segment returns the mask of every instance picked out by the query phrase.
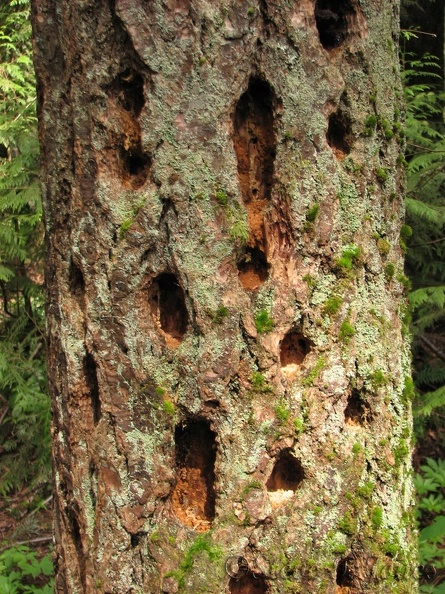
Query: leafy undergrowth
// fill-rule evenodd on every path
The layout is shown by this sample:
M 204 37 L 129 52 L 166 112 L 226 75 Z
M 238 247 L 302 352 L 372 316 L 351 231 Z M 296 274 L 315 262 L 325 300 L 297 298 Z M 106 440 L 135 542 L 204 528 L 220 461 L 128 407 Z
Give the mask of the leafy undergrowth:
M 419 537 L 419 557 L 421 581 L 420 590 L 421 594 L 445 594 L 445 479 L 445 460 L 439 459 L 427 458 L 426 463 L 421 466 L 421 472 L 415 476 L 415 484 L 418 496 L 417 514 L 420 532 Z
M 418 446 L 414 458 L 414 464 L 418 471 L 415 480 L 418 499 L 417 514 L 419 525 L 419 558 L 420 590 L 421 594 L 445 594 L 445 460 L 445 431 L 443 424 L 445 405 L 445 247 L 445 208 L 443 198 L 445 187 L 445 129 L 444 114 L 445 98 L 441 88 L 438 60 L 429 54 L 420 59 L 406 53 L 404 63 L 404 78 L 407 109 L 406 123 L 408 196 L 406 200 L 407 224 L 403 226 L 400 241 L 402 248 L 407 250 L 406 270 L 412 285 L 409 297 L 412 317 L 411 326 L 415 389 L 413 405 Z
M 51 594 L 53 591 L 53 582 L 52 577 L 54 570 L 50 554 L 39 557 L 39 553 L 25 546 L 17 546 L 5 550 L 0 555 L 0 594 Z
M 45 594 L 51 592 L 53 587 L 52 538 L 52 517 L 50 485 L 46 484 L 34 490 L 25 489 L 8 497 L 6 504 L 0 507 L 0 594 Z M 40 499 L 43 492 L 47 496 L 45 500 Z

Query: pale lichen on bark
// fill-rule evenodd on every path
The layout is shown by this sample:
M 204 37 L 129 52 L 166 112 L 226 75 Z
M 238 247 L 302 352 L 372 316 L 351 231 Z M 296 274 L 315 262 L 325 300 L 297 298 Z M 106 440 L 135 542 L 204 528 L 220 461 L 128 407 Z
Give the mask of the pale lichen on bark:
M 403 144 L 399 131 L 401 93 L 397 62 L 397 2 L 309 0 L 296 1 L 113 0 L 108 2 L 34 0 L 33 13 L 48 244 L 49 359 L 53 405 L 58 592 L 228 592 L 242 594 L 290 592 L 415 592 L 415 538 L 411 516 L 410 445 L 410 406 L 404 386 L 410 366 L 403 324 L 403 256 L 398 237 L 402 216 L 403 174 L 396 163 Z

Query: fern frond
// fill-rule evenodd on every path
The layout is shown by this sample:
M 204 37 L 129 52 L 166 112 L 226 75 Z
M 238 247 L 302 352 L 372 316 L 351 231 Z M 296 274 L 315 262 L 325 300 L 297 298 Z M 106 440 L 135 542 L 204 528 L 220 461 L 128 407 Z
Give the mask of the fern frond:
M 432 392 L 428 392 L 421 395 L 419 399 L 420 401 L 415 403 L 414 408 L 415 415 L 420 416 L 427 416 L 431 414 L 433 410 L 445 406 L 445 385 Z
M 435 226 L 440 227 L 445 224 L 445 208 L 438 206 L 428 204 L 420 200 L 410 197 L 406 197 L 406 207 L 408 215 L 421 219 L 428 223 L 431 223 Z
M 416 374 L 416 384 L 419 386 L 427 386 L 431 387 L 441 385 L 445 385 L 445 366 L 434 365 L 430 364 L 426 364 L 419 369 L 417 367 Z

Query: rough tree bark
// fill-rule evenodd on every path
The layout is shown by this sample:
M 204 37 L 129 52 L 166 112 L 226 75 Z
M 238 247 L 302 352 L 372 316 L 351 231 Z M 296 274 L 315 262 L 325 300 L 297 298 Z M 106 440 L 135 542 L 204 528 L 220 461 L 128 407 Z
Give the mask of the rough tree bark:
M 396 0 L 32 0 L 48 250 L 47 278 L 50 382 L 54 406 L 53 441 L 56 513 L 57 593 L 278 593 L 415 592 L 415 537 L 411 520 L 409 365 L 405 331 L 403 253 L 398 241 L 402 218 L 398 55 L 398 8 Z

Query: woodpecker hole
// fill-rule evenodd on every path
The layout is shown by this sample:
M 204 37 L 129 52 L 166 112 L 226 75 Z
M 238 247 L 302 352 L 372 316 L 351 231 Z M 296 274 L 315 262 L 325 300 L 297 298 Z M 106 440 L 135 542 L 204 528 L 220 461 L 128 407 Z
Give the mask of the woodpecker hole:
M 208 530 L 215 515 L 215 483 L 216 435 L 210 428 L 209 422 L 201 421 L 193 421 L 183 426 L 176 427 L 175 435 L 176 482 L 172 495 L 172 507 L 175 514 L 182 523 L 198 531 L 204 531 Z
M 144 79 L 140 74 L 131 69 L 127 69 L 118 76 L 115 82 L 114 87 L 118 100 L 118 101 L 125 110 L 137 117 L 139 116 L 145 103 L 144 90 Z
M 264 252 L 257 248 L 247 248 L 244 254 L 238 263 L 239 279 L 244 289 L 249 290 L 254 290 L 258 288 L 267 280 L 269 272 L 269 266 Z
M 273 182 L 274 166 L 276 151 L 276 137 L 274 129 L 274 107 L 277 102 L 271 86 L 265 81 L 258 78 L 251 78 L 248 88 L 241 96 L 236 106 L 233 118 L 234 134 L 234 147 L 237 158 L 238 168 L 238 174 L 242 198 L 247 210 L 249 227 L 249 244 L 266 253 L 266 242 L 264 220 L 265 210 L 270 201 Z
M 355 586 L 354 577 L 352 570 L 350 567 L 350 562 L 353 558 L 347 557 L 340 560 L 337 566 L 336 579 L 336 585 L 347 588 L 353 587 Z
M 141 541 L 146 534 L 145 532 L 138 532 L 134 534 L 132 534 L 130 535 L 130 539 L 131 547 L 133 548 L 139 545 Z
M 367 416 L 367 409 L 362 397 L 358 390 L 352 390 L 347 402 L 347 405 L 344 412 L 345 419 L 345 423 L 351 425 L 363 425 L 366 420 Z
M 280 344 L 280 362 L 282 367 L 286 367 L 292 365 L 300 366 L 303 362 L 310 349 L 310 341 L 299 332 L 295 330 L 292 330 L 285 335 Z
M 89 490 L 92 506 L 94 510 L 96 508 L 97 500 L 97 484 L 98 480 L 97 471 L 95 464 L 90 460 L 89 470 L 90 484 L 90 488 Z
M 87 388 L 90 396 L 93 415 L 93 420 L 95 425 L 98 423 L 102 415 L 101 408 L 101 404 L 99 392 L 99 386 L 97 376 L 97 366 L 93 356 L 89 353 L 87 353 L 83 360 L 83 370 Z
M 166 339 L 167 345 L 172 347 L 176 346 L 182 341 L 187 329 L 189 319 L 185 301 L 185 297 L 184 292 L 175 275 L 167 273 L 163 273 L 156 278 L 150 291 L 149 298 L 152 312 L 160 328 L 164 334 Z
M 346 155 L 350 154 L 353 138 L 351 128 L 351 122 L 349 116 L 344 110 L 340 108 L 330 116 L 329 121 L 327 135 L 327 142 L 332 149 L 336 157 L 340 160 Z
M 315 6 L 315 18 L 321 44 L 328 50 L 338 47 L 345 41 L 350 31 L 353 18 L 355 14 L 355 9 L 353 3 L 349 0 L 317 0 Z
M 268 583 L 263 575 L 248 573 L 239 579 L 235 578 L 230 578 L 229 587 L 230 594 L 268 594 L 270 591 Z
M 252 200 L 270 200 L 276 148 L 275 134 L 273 127 L 274 120 L 273 111 L 274 94 L 270 86 L 267 82 L 260 79 L 252 78 L 247 90 L 240 98 L 236 107 L 234 118 L 234 144 L 238 162 L 238 171 L 244 203 L 248 204 Z
M 134 189 L 138 189 L 142 187 L 148 178 L 148 174 L 151 164 L 151 159 L 147 154 L 143 153 L 140 147 L 132 147 L 127 150 L 123 148 L 120 149 L 119 160 L 121 168 L 121 174 L 123 181 Z
M 289 449 L 286 449 L 281 452 L 276 462 L 272 472 L 266 484 L 268 491 L 274 492 L 280 490 L 290 490 L 295 491 L 299 486 L 305 477 L 301 462 L 292 455 Z
M 71 260 L 69 271 L 69 287 L 70 291 L 75 297 L 79 297 L 83 295 L 85 291 L 85 283 L 83 274 L 80 268 Z

